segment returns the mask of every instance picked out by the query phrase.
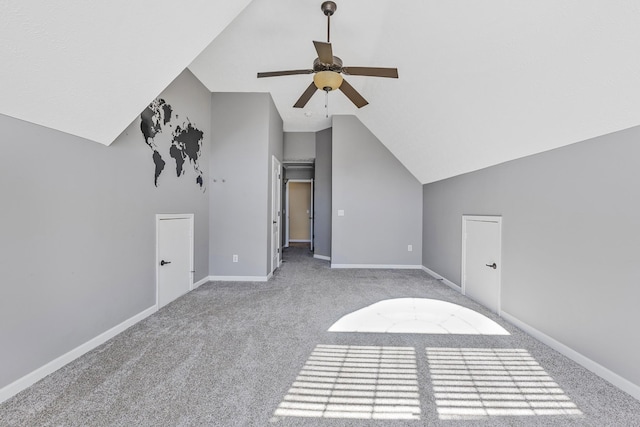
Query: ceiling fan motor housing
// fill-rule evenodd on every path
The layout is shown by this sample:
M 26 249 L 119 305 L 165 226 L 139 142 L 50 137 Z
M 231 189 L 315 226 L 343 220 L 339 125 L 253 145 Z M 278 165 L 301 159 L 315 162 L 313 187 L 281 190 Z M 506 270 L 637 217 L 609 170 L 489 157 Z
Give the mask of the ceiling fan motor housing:
M 314 72 L 324 71 L 328 71 L 341 72 L 343 64 L 341 59 L 339 57 L 333 56 L 333 63 L 331 64 L 322 63 L 319 58 L 314 59 L 313 68 Z

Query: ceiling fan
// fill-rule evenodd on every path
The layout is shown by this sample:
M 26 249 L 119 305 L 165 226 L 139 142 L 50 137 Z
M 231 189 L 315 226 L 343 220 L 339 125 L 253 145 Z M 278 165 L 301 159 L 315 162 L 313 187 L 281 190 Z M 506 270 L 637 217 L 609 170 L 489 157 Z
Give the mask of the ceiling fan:
M 314 60 L 312 69 L 289 70 L 284 71 L 262 72 L 257 73 L 257 78 L 316 73 L 312 82 L 293 106 L 295 108 L 303 108 L 318 89 L 327 92 L 339 89 L 359 108 L 369 104 L 341 75 L 351 75 L 398 78 L 397 68 L 361 67 L 345 67 L 339 57 L 333 55 L 330 39 L 330 18 L 335 12 L 338 6 L 332 1 L 326 1 L 321 4 L 321 9 L 327 18 L 327 42 L 313 41 L 318 57 Z

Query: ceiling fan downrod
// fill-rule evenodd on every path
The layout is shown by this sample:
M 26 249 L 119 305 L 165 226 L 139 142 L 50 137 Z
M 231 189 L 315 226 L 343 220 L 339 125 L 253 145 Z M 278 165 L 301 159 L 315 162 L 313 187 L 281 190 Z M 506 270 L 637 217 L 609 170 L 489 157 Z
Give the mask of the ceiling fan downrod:
M 321 9 L 327 18 L 327 43 L 330 43 L 330 19 L 337 9 L 337 6 L 335 2 L 331 1 L 326 1 L 321 4 Z

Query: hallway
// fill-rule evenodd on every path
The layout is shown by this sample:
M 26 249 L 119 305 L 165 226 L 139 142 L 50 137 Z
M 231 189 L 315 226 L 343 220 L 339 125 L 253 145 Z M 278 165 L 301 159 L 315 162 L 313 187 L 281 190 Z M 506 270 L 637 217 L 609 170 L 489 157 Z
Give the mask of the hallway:
M 498 425 L 574 425 L 579 426 L 640 425 L 640 403 L 419 270 L 331 270 L 328 262 L 311 258 L 308 248 L 290 247 L 285 252 L 285 262 L 268 283 L 209 282 L 1 405 L 0 425 L 17 426 L 145 425 L 295 426 Z

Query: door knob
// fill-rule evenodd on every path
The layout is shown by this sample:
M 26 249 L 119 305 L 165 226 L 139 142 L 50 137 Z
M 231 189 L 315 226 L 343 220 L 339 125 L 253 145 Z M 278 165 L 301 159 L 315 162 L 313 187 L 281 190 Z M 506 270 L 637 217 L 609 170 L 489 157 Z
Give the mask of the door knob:
M 160 265 L 163 266 L 167 264 L 168 264 L 172 263 L 169 261 L 161 260 Z
M 486 266 L 495 269 L 493 270 L 497 269 L 497 266 L 495 262 L 492 264 L 485 264 Z

